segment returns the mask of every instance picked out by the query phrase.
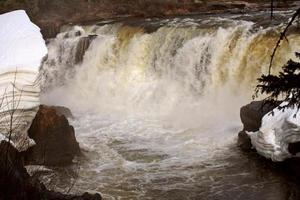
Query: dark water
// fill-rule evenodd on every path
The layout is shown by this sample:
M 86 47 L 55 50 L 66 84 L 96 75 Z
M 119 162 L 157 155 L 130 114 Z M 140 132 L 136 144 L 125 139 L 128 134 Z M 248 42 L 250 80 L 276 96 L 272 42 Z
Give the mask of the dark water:
M 62 96 L 67 96 L 65 102 L 75 109 L 79 107 L 93 108 L 94 113 L 85 112 L 78 114 L 76 119 L 71 121 L 84 154 L 74 165 L 68 168 L 56 168 L 42 173 L 42 179 L 49 188 L 64 192 L 79 193 L 86 192 L 100 192 L 105 199 L 126 199 L 199 200 L 300 200 L 300 186 L 296 175 L 297 169 L 292 170 L 285 163 L 275 164 L 260 157 L 255 153 L 243 153 L 236 146 L 236 139 L 241 126 L 239 115 L 239 107 L 251 99 L 244 94 L 240 86 L 246 86 L 248 95 L 252 93 L 250 85 L 256 80 L 256 75 L 262 72 L 260 64 L 266 65 L 268 50 L 274 46 L 270 42 L 260 43 L 256 57 L 246 57 L 249 71 L 244 71 L 243 62 L 239 62 L 240 52 L 245 50 L 245 55 L 252 53 L 252 49 L 244 46 L 250 35 L 259 29 L 265 37 L 264 27 L 273 27 L 288 19 L 293 12 L 281 12 L 276 15 L 277 21 L 270 21 L 268 13 L 259 13 L 239 15 L 179 17 L 164 19 L 134 19 L 99 23 L 97 27 L 91 26 L 85 29 L 94 29 L 97 34 L 101 35 L 92 46 L 95 56 L 83 61 L 83 65 L 75 66 L 79 72 L 67 88 L 59 88 Z M 244 42 L 228 39 L 227 43 L 221 34 L 210 34 L 212 39 L 207 41 L 207 49 L 201 39 L 207 38 L 207 34 L 199 35 L 193 43 L 188 43 L 185 49 L 180 48 L 185 44 L 173 45 L 177 42 L 191 41 L 190 34 L 204 29 L 224 27 L 223 34 L 230 32 L 226 27 L 234 27 L 246 20 L 256 23 L 241 36 L 240 32 L 235 36 L 245 38 Z M 210 61 L 216 53 L 224 52 L 224 59 L 220 62 L 220 70 L 210 71 L 207 66 L 195 76 L 195 67 L 192 61 L 197 59 L 197 51 L 204 47 L 202 56 Z M 176 80 L 196 80 L 190 84 L 202 83 L 206 77 L 220 72 L 221 80 L 215 85 L 222 85 L 232 78 L 234 83 L 232 88 L 221 87 L 216 91 L 207 84 L 200 88 L 196 99 L 194 89 Z M 179 52 L 185 53 L 177 66 L 184 71 L 174 80 L 157 73 L 157 65 L 166 73 L 174 69 L 174 57 Z M 143 27 L 149 32 L 143 34 L 133 29 L 128 30 L 124 27 L 117 33 L 96 31 L 104 24 L 110 23 L 113 31 L 120 21 L 123 25 Z M 72 57 L 71 44 L 76 44 L 76 38 L 70 38 L 65 44 L 63 39 L 58 39 L 66 53 L 60 59 L 66 59 L 66 64 Z M 240 77 L 230 76 L 233 67 L 241 69 L 241 73 L 249 73 L 250 79 L 242 83 Z M 152 38 L 157 38 L 151 46 L 147 46 L 149 33 L 156 31 L 159 27 L 164 27 L 159 34 L 154 34 Z M 149 112 L 167 114 L 167 124 L 159 117 L 149 117 Z M 155 47 L 159 54 L 153 58 L 155 65 L 147 61 Z M 104 42 L 114 38 L 119 38 L 120 45 L 110 45 Z M 102 58 L 102 49 L 114 55 L 110 57 L 97 60 L 96 57 Z M 212 97 L 202 96 L 206 91 L 219 94 Z M 225 46 L 214 43 L 215 40 L 233 45 Z M 49 66 L 59 72 L 63 66 Z M 135 60 L 137 54 L 145 51 L 146 54 Z M 188 31 L 178 30 L 177 27 L 188 27 Z M 229 51 L 237 44 L 235 54 Z M 46 97 L 57 99 L 54 93 Z M 181 38 L 181 33 L 185 33 L 188 38 Z M 181 31 L 173 37 L 170 36 L 177 31 Z M 48 57 L 60 55 L 61 51 Z M 119 52 L 116 46 L 124 49 Z M 224 65 L 226 60 L 233 61 Z M 222 51 L 215 51 L 219 46 Z M 118 62 L 110 63 L 115 58 Z M 260 61 L 262 54 L 265 60 Z M 206 65 L 208 61 L 199 63 Z M 227 67 L 229 71 L 222 72 Z M 133 77 L 128 82 L 127 77 Z M 294 36 L 295 42 L 299 37 Z M 54 42 L 52 49 L 57 46 Z M 250 62 L 254 60 L 262 63 Z M 254 42 L 253 46 L 260 42 Z
M 106 154 L 109 152 L 103 151 L 103 146 L 93 144 L 93 148 L 101 148 L 103 152 L 91 151 L 84 151 L 84 157 L 78 159 L 77 164 L 67 168 L 52 168 L 53 171 L 43 172 L 42 178 L 51 189 L 74 193 L 81 193 L 85 191 L 96 192 L 101 192 L 106 199 L 153 199 L 178 200 L 182 199 L 233 200 L 296 200 L 300 198 L 299 176 L 295 176 L 300 162 L 280 163 L 273 163 L 259 156 L 254 152 L 243 152 L 233 144 L 223 147 L 209 159 L 205 159 L 201 161 L 196 157 L 194 164 L 184 164 L 183 159 L 178 162 L 168 161 L 170 156 L 144 149 L 130 150 L 123 142 L 115 140 L 109 143 L 109 147 L 117 152 L 117 154 L 127 161 L 141 164 L 140 166 L 136 165 L 134 169 L 114 163 L 113 165 L 105 160 L 101 154 Z M 164 161 L 171 163 L 164 167 Z M 88 140 L 95 140 L 95 138 L 91 138 Z

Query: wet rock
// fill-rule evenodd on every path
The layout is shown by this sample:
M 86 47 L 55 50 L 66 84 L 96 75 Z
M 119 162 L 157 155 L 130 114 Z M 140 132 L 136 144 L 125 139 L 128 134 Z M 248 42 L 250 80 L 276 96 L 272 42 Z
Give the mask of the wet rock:
M 293 155 L 298 155 L 296 154 L 300 153 L 300 142 L 295 142 L 297 143 L 290 143 L 288 147 L 288 151 Z
M 54 20 L 50 22 L 40 22 L 39 25 L 40 29 L 41 27 L 41 32 L 44 38 L 55 38 L 56 36 L 60 31 L 60 30 L 62 23 L 61 21 L 54 21 Z
M 51 108 L 53 108 L 56 112 L 57 115 L 62 116 L 62 115 L 66 117 L 67 118 L 74 118 L 74 117 L 70 109 L 66 107 L 60 106 L 51 106 Z
M 80 154 L 80 150 L 78 142 L 76 140 L 73 127 L 69 125 L 67 118 L 63 115 L 58 115 L 55 108 L 42 105 L 39 108 L 39 110 L 28 132 L 30 138 L 31 138 L 35 141 L 36 145 L 28 149 L 25 154 L 25 160 L 26 164 L 35 165 L 58 166 L 62 166 L 71 164 L 75 156 Z M 64 109 L 65 113 L 67 111 Z
M 25 200 L 39 200 L 43 199 L 52 200 L 102 200 L 101 196 L 98 194 L 90 194 L 86 193 L 81 196 L 67 195 L 47 190 L 45 186 L 36 179 L 32 178 L 27 172 L 23 164 L 22 156 L 9 142 L 2 141 L 0 144 L 0 200 L 16 200 L 20 199 Z
M 262 125 L 258 131 L 252 132 L 247 132 L 251 139 L 251 142 L 253 146 L 259 154 L 275 162 L 281 162 L 294 156 L 289 152 L 289 147 L 291 143 L 296 143 L 300 142 L 300 128 L 298 110 L 297 108 L 291 108 L 280 109 L 289 103 L 287 102 L 283 102 L 276 108 L 272 110 L 272 114 L 267 114 L 263 117 L 262 121 Z
M 254 146 L 257 152 L 267 158 L 270 158 L 274 161 L 282 161 L 289 158 L 300 154 L 300 143 L 297 136 L 297 125 L 292 123 L 293 119 L 292 117 L 289 122 L 288 120 L 290 114 L 277 111 L 275 108 L 279 106 L 281 102 L 270 103 L 266 103 L 262 101 L 255 101 L 241 108 L 241 120 L 244 126 L 244 130 L 239 133 L 238 138 L 238 145 L 242 150 L 249 151 L 254 148 L 251 147 Z M 267 129 L 261 127 L 262 119 L 266 120 L 266 117 L 276 121 L 272 121 L 274 127 L 271 129 L 274 129 L 276 133 L 276 137 L 280 139 L 280 147 L 275 148 L 272 143 L 268 143 L 265 139 L 264 134 L 269 135 L 271 133 L 265 133 Z M 267 116 L 265 115 L 271 111 L 274 111 L 274 116 Z M 281 115 L 285 120 L 283 121 L 279 118 L 275 116 Z M 276 149 L 276 153 L 274 152 Z M 279 126 L 280 128 L 276 127 Z
M 90 36 L 80 38 L 80 40 L 77 45 L 76 49 L 75 60 L 75 64 L 81 63 L 83 59 L 84 55 L 86 51 L 89 47 L 92 41 L 93 40 L 98 36 L 96 35 L 88 35 Z
M 242 107 L 240 111 L 240 117 L 242 122 L 244 126 L 244 130 L 253 132 L 254 131 L 258 131 L 261 126 L 261 121 L 264 115 L 271 111 L 275 108 L 281 103 L 279 102 L 274 104 L 263 102 L 265 101 L 254 101 L 249 104 L 245 106 Z
M 208 9 L 211 10 L 221 10 L 228 9 L 228 5 L 226 5 L 223 3 L 214 2 L 212 3 L 208 3 L 207 6 L 208 4 Z
M 29 176 L 26 171 L 26 170 L 23 166 L 22 159 L 17 149 L 16 149 L 9 143 L 1 140 L 0 147 L 0 199 L 9 199 L 9 197 L 16 199 L 20 194 L 22 190 L 25 190 L 25 188 L 32 189 L 24 184 L 28 180 Z
M 238 135 L 238 144 L 237 142 L 238 147 L 244 151 L 250 151 L 252 148 L 251 140 L 250 138 L 245 131 L 240 131 Z
M 129 1 L 111 0 L 75 0 L 71 1 L 53 0 L 10 0 L 9 3 L 6 1 L 0 1 L 0 13 L 2 13 L 21 8 L 25 9 L 35 24 L 36 24 L 40 27 L 45 38 L 54 38 L 62 26 L 68 24 L 88 24 L 92 22 L 119 17 L 144 17 L 165 16 L 176 15 L 201 14 L 209 12 L 214 13 L 226 12 L 226 13 L 234 11 L 243 12 L 246 10 L 256 11 L 269 9 L 270 5 L 270 2 L 266 0 L 261 0 L 227 1 L 207 0 L 203 1 L 183 0 L 180 1 L 176 0 L 157 0 L 153 1 L 145 0 L 133 0 Z M 290 8 L 297 7 L 299 3 L 291 1 L 287 3 L 276 3 L 276 8 Z
M 238 135 L 238 145 L 242 150 L 247 151 L 251 150 L 252 148 L 251 140 L 247 133 L 245 132 L 247 131 L 251 132 L 258 131 L 261 126 L 261 122 L 264 115 L 271 111 L 281 103 L 279 102 L 274 104 L 263 102 L 265 101 L 254 101 L 249 104 L 245 106 L 243 106 L 240 110 L 240 117 L 243 124 L 243 129 Z

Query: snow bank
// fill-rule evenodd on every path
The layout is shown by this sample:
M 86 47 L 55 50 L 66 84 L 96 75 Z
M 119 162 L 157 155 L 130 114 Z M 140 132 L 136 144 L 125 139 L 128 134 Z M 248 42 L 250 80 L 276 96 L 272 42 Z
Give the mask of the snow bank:
M 11 118 L 13 118 L 13 130 L 11 136 L 11 138 L 16 147 L 21 151 L 27 149 L 33 142 L 27 137 L 27 131 L 37 111 L 39 103 L 39 96 L 40 88 L 37 79 L 40 65 L 43 58 L 47 53 L 47 49 L 39 28 L 31 22 L 25 11 L 21 10 L 11 12 L 0 15 L 0 106 L 0 132 L 2 135 L 0 138 L 8 138 L 10 126 L 9 126 Z
M 273 110 L 274 114 L 269 113 L 264 116 L 262 120 L 262 124 L 260 130 L 256 132 L 248 132 L 249 137 L 250 136 L 252 144 L 255 148 L 259 154 L 274 161 L 282 161 L 293 156 L 288 152 L 288 147 L 290 143 L 300 142 L 300 112 L 297 111 L 297 108 L 288 108 L 283 111 L 278 109 L 278 107 Z M 287 102 L 283 102 L 280 106 L 284 106 Z
M 29 18 L 23 10 L 20 10 L 0 15 L 0 59 L 1 73 L 5 70 L 13 70 L 17 67 L 19 68 L 32 70 L 37 72 L 40 65 L 42 59 L 47 53 L 47 49 L 39 28 L 31 22 Z

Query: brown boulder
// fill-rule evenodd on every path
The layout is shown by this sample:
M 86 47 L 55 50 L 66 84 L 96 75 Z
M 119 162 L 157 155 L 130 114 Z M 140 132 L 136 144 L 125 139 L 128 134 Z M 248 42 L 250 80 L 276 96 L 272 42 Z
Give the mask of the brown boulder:
M 21 153 L 10 144 L 8 142 L 2 141 L 0 144 L 0 200 L 15 200 L 19 199 L 26 200 L 39 200 L 43 199 L 52 200 L 102 200 L 101 196 L 98 194 L 91 194 L 85 193 L 81 196 L 71 195 L 67 195 L 57 192 L 47 190 L 45 186 L 36 179 L 35 179 L 28 174 L 23 164 Z
M 66 117 L 67 118 L 74 118 L 74 117 L 70 109 L 62 106 L 51 106 L 51 108 L 53 108 L 56 112 L 57 115 L 62 116 L 62 115 Z
M 76 140 L 73 127 L 69 125 L 67 118 L 63 115 L 57 114 L 56 108 L 41 105 L 37 114 L 28 132 L 30 138 L 34 140 L 36 144 L 25 152 L 25 163 L 28 164 L 35 165 L 58 166 L 62 166 L 72 164 L 72 161 L 75 156 L 80 154 L 80 150 L 78 142 Z

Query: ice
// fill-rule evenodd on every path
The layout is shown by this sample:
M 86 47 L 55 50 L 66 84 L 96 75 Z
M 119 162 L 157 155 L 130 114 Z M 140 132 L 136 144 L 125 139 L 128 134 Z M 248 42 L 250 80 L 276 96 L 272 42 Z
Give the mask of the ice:
M 256 132 L 250 132 L 248 133 L 251 139 L 253 145 L 259 154 L 260 154 L 275 161 L 283 161 L 293 156 L 291 154 L 288 150 L 289 143 L 295 143 L 300 141 L 300 115 L 297 108 L 288 108 L 281 110 L 278 108 L 287 104 L 287 102 L 283 102 L 280 106 L 274 109 L 272 114 L 271 112 L 265 115 L 262 120 L 262 124 L 260 130 Z
M 27 131 L 30 126 L 32 121 L 36 114 L 39 104 L 40 104 L 39 97 L 40 88 L 37 79 L 42 59 L 47 53 L 47 49 L 43 38 L 38 27 L 32 23 L 24 10 L 18 10 L 0 15 L 0 104 L 0 112 L 1 116 L 0 123 L 0 131 L 2 140 L 10 137 L 15 146 L 21 151 L 26 149 L 33 144 L 33 141 L 28 138 Z M 13 119 L 12 133 L 9 134 L 11 128 L 9 125 L 12 117 Z

